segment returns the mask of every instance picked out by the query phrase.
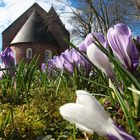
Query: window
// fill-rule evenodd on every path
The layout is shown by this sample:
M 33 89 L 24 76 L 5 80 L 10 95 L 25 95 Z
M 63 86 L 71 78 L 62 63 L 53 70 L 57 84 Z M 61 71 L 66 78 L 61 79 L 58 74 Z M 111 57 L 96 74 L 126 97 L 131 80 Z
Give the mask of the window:
M 26 51 L 26 58 L 30 58 L 31 60 L 32 56 L 32 49 L 31 48 L 27 48 Z
M 52 56 L 52 51 L 50 50 L 45 50 L 45 63 L 47 63 L 50 58 L 51 60 Z

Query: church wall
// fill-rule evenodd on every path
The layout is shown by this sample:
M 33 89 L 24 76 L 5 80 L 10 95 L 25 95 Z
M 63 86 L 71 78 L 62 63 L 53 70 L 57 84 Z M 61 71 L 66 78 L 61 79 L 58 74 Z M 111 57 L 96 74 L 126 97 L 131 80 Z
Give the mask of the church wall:
M 49 49 L 50 50 L 52 51 L 52 55 L 59 55 L 57 54 L 58 50 L 56 46 L 52 46 L 51 44 L 47 44 L 35 43 L 21 43 L 17 44 L 11 45 L 11 49 L 12 49 L 15 55 L 16 61 L 17 64 L 18 62 L 19 64 L 20 60 L 24 59 L 24 61 L 28 63 L 32 60 L 28 58 L 26 58 L 26 50 L 27 48 L 31 48 L 33 53 L 33 57 L 35 54 L 40 56 L 39 59 L 38 65 L 40 66 L 44 61 L 45 59 L 45 50 Z

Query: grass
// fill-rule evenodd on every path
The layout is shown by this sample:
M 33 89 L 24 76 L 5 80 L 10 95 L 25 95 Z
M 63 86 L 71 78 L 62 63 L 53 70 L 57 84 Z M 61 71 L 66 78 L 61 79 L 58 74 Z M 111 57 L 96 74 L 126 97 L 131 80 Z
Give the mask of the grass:
M 56 140 L 73 140 L 73 125 L 63 119 L 59 112 L 59 107 L 66 103 L 71 102 L 75 102 L 76 97 L 75 92 L 80 84 L 77 85 L 78 79 L 69 76 L 67 73 L 63 74 L 59 73 L 55 75 L 50 77 L 47 73 L 42 73 L 38 67 L 37 64 L 36 58 L 28 65 L 22 62 L 16 67 L 16 73 L 14 77 L 11 77 L 7 74 L 0 82 L 0 139 L 5 140 L 40 140 L 45 137 L 50 136 Z M 83 83 L 87 84 L 87 86 L 79 87 L 89 91 L 94 94 L 109 113 L 112 119 L 119 124 L 126 130 L 130 133 L 127 123 L 126 118 L 123 111 L 116 98 L 114 100 L 113 104 L 109 95 L 111 92 L 109 88 L 106 88 L 105 82 L 97 75 L 96 76 L 88 81 L 85 79 L 80 78 L 79 82 Z M 85 139 L 83 132 L 76 130 L 76 138 L 80 140 Z M 96 135 L 89 135 L 89 139 L 104 140 L 105 139 Z M 134 121 L 137 121 L 137 127 L 140 127 L 140 120 L 134 119 Z M 94 82 L 90 81 L 90 80 L 94 79 Z

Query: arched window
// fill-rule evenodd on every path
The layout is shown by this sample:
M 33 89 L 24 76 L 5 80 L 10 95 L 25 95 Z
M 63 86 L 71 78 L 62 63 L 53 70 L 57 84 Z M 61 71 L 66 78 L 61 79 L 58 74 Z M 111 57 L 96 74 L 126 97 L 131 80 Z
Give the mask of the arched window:
M 30 58 L 31 60 L 32 56 L 32 49 L 31 48 L 27 48 L 26 51 L 26 58 Z
M 47 61 L 52 58 L 52 51 L 50 50 L 45 50 L 45 61 L 44 59 L 45 63 L 49 62 Z

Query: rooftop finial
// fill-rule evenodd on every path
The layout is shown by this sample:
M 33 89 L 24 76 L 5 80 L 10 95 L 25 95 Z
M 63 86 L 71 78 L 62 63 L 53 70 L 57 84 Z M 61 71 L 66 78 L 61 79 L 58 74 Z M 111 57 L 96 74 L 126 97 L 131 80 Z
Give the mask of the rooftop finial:
M 52 14 L 56 14 L 57 16 L 57 14 L 54 8 L 53 4 L 52 4 L 50 9 L 48 13 Z

